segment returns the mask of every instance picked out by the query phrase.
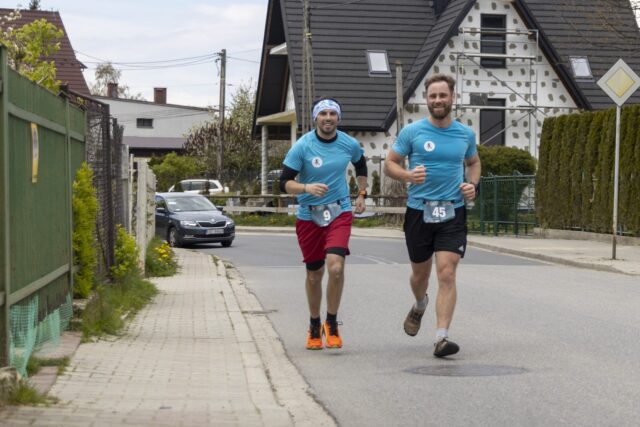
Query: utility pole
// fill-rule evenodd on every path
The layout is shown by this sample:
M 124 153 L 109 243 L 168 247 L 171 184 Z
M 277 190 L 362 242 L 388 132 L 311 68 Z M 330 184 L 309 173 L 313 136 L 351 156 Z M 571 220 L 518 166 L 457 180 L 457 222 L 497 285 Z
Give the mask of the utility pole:
M 309 0 L 303 0 L 303 32 L 302 71 L 302 100 L 300 109 L 302 132 L 305 133 L 312 129 L 311 108 L 315 96 L 314 81 L 312 43 L 312 37 L 310 25 L 310 19 Z
M 224 145 L 224 139 L 225 101 L 226 75 L 226 49 L 222 49 L 219 55 L 221 65 L 220 70 L 220 84 L 219 107 L 219 122 L 220 126 L 219 143 L 219 148 L 217 158 L 218 179 L 222 180 Z

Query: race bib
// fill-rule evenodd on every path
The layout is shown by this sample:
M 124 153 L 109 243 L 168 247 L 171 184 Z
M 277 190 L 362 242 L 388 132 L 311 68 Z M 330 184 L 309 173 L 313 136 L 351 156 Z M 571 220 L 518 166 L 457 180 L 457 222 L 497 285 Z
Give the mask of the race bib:
M 343 212 L 339 203 L 332 203 L 330 204 L 313 206 L 309 206 L 312 221 L 321 227 L 326 227 L 336 218 Z
M 455 218 L 455 212 L 453 203 L 450 201 L 428 201 L 428 200 L 424 202 L 423 219 L 425 223 L 440 223 L 448 221 Z

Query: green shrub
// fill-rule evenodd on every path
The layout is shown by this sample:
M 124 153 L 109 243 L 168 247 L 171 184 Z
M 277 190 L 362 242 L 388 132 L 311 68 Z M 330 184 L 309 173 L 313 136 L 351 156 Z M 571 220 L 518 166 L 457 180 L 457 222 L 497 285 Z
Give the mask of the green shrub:
M 127 233 L 127 231 L 118 224 L 116 233 L 115 264 L 111 268 L 111 270 L 113 277 L 116 282 L 124 280 L 133 277 L 141 277 L 141 271 L 139 265 L 139 250 L 133 237 Z
M 154 237 L 149 244 L 146 252 L 145 267 L 145 273 L 147 277 L 165 277 L 174 275 L 177 271 L 177 263 L 175 254 L 173 250 L 167 242 Z
M 351 176 L 349 180 L 349 188 L 350 194 L 354 195 L 358 193 L 358 187 L 356 179 L 354 176 Z
M 482 176 L 498 175 L 500 176 L 511 175 L 515 172 L 525 175 L 529 175 L 535 173 L 536 167 L 536 163 L 534 158 L 528 151 L 514 147 L 496 146 L 485 146 L 479 145 L 478 150 L 482 165 Z
M 76 179 L 73 184 L 72 206 L 73 210 L 73 239 L 74 261 L 79 268 L 74 277 L 74 295 L 84 299 L 89 295 L 95 284 L 95 274 L 94 270 L 97 262 L 96 244 L 94 234 L 97 211 L 97 201 L 96 192 L 93 186 L 93 173 L 85 161 L 76 174 Z
M 373 171 L 372 176 L 372 180 L 371 195 L 376 195 L 376 196 L 380 195 L 381 191 L 381 179 L 379 174 L 377 171 Z
M 184 179 L 201 177 L 204 173 L 204 165 L 201 158 L 184 156 L 179 156 L 173 152 L 164 156 L 161 162 L 155 161 L 157 163 L 150 166 L 156 177 L 157 181 L 156 187 L 158 191 L 167 191 L 173 185 Z
M 482 211 L 498 221 L 514 221 L 516 213 L 514 208 L 520 200 L 524 190 L 530 185 L 529 180 L 496 180 L 488 186 L 482 180 L 480 202 Z M 495 146 L 479 146 L 478 150 L 482 165 L 482 177 L 493 176 L 510 176 L 516 173 L 524 175 L 532 175 L 535 171 L 536 164 L 534 159 L 528 151 L 513 147 Z

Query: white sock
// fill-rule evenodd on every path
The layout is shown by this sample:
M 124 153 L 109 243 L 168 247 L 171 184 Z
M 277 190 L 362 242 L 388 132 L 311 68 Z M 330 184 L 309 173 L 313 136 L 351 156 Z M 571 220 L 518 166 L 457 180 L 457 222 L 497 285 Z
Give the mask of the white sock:
M 448 338 L 448 329 L 444 328 L 438 328 L 436 332 L 436 342 L 437 342 L 444 338 Z
M 428 300 L 427 296 L 425 294 L 425 296 L 422 300 L 418 301 L 414 304 L 415 309 L 418 311 L 423 312 L 425 311 L 427 306 Z

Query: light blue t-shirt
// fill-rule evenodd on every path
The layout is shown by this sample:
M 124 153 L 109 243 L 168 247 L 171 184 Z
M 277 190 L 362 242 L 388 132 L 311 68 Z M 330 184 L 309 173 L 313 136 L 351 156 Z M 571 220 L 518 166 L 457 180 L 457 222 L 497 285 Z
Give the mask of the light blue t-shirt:
M 408 156 L 410 171 L 419 165 L 425 166 L 427 175 L 424 184 L 410 184 L 408 192 L 407 206 L 416 209 L 423 210 L 423 204 L 424 200 L 443 201 L 453 201 L 456 208 L 464 204 L 463 196 L 459 188 L 464 179 L 464 160 L 477 155 L 476 136 L 472 129 L 454 120 L 448 128 L 439 128 L 431 124 L 429 120 L 422 119 L 403 128 L 392 148 L 395 152 L 404 157 Z
M 321 198 L 306 193 L 297 195 L 299 206 L 297 213 L 297 217 L 302 220 L 311 220 L 309 206 L 327 204 L 339 201 L 343 212 L 351 211 L 351 205 L 346 177 L 346 169 L 350 161 L 355 163 L 362 157 L 364 152 L 359 143 L 356 139 L 341 131 L 337 131 L 337 140 L 330 142 L 324 142 L 318 139 L 315 130 L 305 134 L 294 144 L 285 157 L 284 165 L 299 172 L 298 182 L 303 183 L 324 183 L 329 187 L 327 193 Z

